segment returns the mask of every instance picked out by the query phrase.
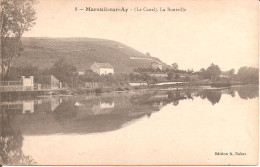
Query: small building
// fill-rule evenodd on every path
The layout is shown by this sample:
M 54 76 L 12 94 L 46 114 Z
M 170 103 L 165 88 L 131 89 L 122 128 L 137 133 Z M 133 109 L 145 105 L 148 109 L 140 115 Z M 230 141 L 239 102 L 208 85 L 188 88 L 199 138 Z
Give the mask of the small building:
M 160 69 L 162 71 L 163 70 L 163 66 L 162 63 L 157 62 L 153 62 L 151 65 L 153 69 Z
M 48 90 L 58 89 L 62 87 L 62 84 L 55 76 L 51 75 L 42 75 L 44 76 L 40 76 L 38 79 L 38 88 L 39 90 L 50 89 Z
M 23 90 L 33 90 L 34 88 L 34 77 L 32 76 L 28 77 L 28 78 L 24 76 L 21 76 L 22 86 L 23 86 Z
M 94 62 L 93 66 L 92 64 L 90 68 L 93 72 L 94 72 L 101 76 L 101 75 L 105 75 L 110 74 L 114 75 L 114 67 L 108 63 L 100 63 Z

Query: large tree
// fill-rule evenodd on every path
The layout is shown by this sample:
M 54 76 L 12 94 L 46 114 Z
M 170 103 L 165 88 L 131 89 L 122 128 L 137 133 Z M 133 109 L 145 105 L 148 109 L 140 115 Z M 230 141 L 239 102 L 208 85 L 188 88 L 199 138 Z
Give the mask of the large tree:
M 1 39 L 1 61 L 2 81 L 3 79 L 7 79 L 9 78 L 10 68 L 12 67 L 12 63 L 15 58 L 15 57 L 19 56 L 22 50 L 22 44 L 21 39 L 24 33 L 25 32 L 30 30 L 35 24 L 36 17 L 36 13 L 34 9 L 33 10 L 33 5 L 37 2 L 34 0 L 2 0 L 0 1 L 1 11 L 1 25 L 0 27 L 1 31 L 0 35 Z
M 207 69 L 207 73 L 211 76 L 211 80 L 213 81 L 217 81 L 216 80 L 221 72 L 221 71 L 218 65 L 216 65 L 212 63 Z
M 77 71 L 76 67 L 71 61 L 61 58 L 62 59 L 58 59 L 54 64 L 52 68 L 47 71 L 48 74 L 52 74 L 53 75 L 62 82 L 65 82 L 69 84 L 69 85 L 73 85 L 73 83 L 77 80 L 75 80 L 77 77 Z

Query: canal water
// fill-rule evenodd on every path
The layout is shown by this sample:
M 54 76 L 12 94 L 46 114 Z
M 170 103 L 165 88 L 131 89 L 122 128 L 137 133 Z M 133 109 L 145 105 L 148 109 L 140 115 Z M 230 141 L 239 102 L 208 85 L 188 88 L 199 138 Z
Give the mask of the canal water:
M 70 165 L 100 165 L 105 164 L 115 165 L 119 164 L 130 165 L 162 164 L 166 165 L 175 164 L 228 164 L 232 161 L 238 164 L 250 162 L 257 156 L 256 152 L 258 123 L 258 87 L 248 86 L 246 87 L 237 87 L 226 89 L 212 89 L 157 91 L 149 91 L 129 93 L 118 93 L 88 96 L 54 97 L 40 97 L 29 99 L 1 101 L 1 146 L 0 160 L 5 164 Z M 215 156 L 216 152 L 237 152 L 246 153 L 246 156 Z

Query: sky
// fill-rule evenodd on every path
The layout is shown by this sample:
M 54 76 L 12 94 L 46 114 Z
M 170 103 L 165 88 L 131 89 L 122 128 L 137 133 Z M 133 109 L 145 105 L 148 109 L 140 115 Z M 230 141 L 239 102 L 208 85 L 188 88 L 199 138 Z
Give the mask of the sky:
M 240 66 L 249 66 L 258 67 L 258 26 L 259 20 L 258 16 L 259 8 L 257 0 L 199 0 L 195 1 L 189 0 L 182 1 L 178 0 L 162 0 L 158 1 L 148 0 L 98 0 L 94 2 L 91 0 L 39 0 L 39 3 L 35 7 L 37 14 L 36 25 L 29 31 L 23 35 L 27 37 L 82 37 L 107 39 L 117 41 L 127 45 L 143 53 L 149 52 L 151 56 L 161 59 L 164 63 L 168 64 L 177 63 L 180 69 L 190 69 L 199 70 L 202 68 L 206 68 L 212 63 L 219 65 L 222 70 L 228 70 L 233 68 L 237 71 Z M 128 9 L 128 12 L 97 12 L 75 11 L 75 6 L 79 9 L 89 7 L 98 8 L 96 7 L 119 8 L 124 7 Z M 168 11 L 164 12 L 134 11 L 137 6 L 139 9 L 168 8 L 182 8 L 186 10 L 185 12 L 172 12 Z

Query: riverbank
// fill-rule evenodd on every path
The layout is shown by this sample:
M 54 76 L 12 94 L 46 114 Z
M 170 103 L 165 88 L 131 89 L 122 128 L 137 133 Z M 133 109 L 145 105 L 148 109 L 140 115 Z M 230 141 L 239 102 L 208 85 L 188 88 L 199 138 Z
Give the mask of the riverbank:
M 122 94 L 127 93 L 131 94 L 141 93 L 151 91 L 171 91 L 192 90 L 207 89 L 209 90 L 228 89 L 228 88 L 245 86 L 252 87 L 258 87 L 258 84 L 238 84 L 232 85 L 229 87 L 213 87 L 209 85 L 198 85 L 194 84 L 178 85 L 169 85 L 165 84 L 167 85 L 153 85 L 136 87 L 126 88 L 108 88 L 110 87 L 104 88 L 93 89 L 81 88 L 70 88 L 54 90 L 46 91 L 26 91 L 6 92 L 2 92 L 0 97 L 4 100 L 26 99 L 33 97 L 46 97 L 65 96 L 63 97 L 70 96 L 87 96 L 91 95 Z

